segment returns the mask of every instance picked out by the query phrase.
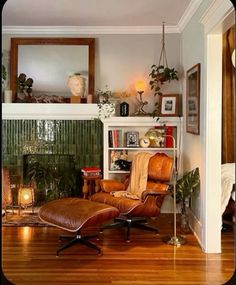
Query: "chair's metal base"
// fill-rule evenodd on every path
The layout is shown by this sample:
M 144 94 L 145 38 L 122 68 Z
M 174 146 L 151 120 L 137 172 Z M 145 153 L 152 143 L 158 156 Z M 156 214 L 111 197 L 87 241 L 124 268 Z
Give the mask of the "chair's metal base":
M 186 239 L 184 237 L 180 236 L 167 236 L 163 238 L 163 242 L 167 243 L 168 244 L 173 245 L 178 247 L 186 243 Z
M 114 223 L 107 225 L 103 226 L 100 230 L 101 234 L 104 229 L 119 228 L 123 227 L 127 227 L 126 238 L 126 242 L 130 242 L 130 233 L 131 227 L 137 228 L 145 230 L 154 232 L 158 235 L 159 231 L 157 228 L 147 225 L 147 220 L 144 218 L 134 217 L 130 217 L 122 216 L 114 219 Z
M 98 234 L 88 236 L 84 236 L 82 237 L 78 231 L 75 237 L 69 236 L 61 236 L 60 235 L 59 240 L 65 240 L 63 239 L 69 240 L 69 241 L 56 251 L 56 256 L 59 256 L 59 252 L 60 252 L 69 247 L 75 244 L 76 243 L 81 243 L 87 246 L 96 250 L 97 250 L 97 254 L 100 255 L 102 254 L 101 249 L 93 243 L 89 241 L 90 238 L 94 238 L 95 237 L 99 238 Z

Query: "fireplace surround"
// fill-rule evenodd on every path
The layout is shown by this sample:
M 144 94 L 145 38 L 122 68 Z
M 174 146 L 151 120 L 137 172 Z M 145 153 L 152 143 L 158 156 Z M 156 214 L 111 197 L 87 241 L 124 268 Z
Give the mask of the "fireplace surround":
M 30 111 L 23 113 L 23 110 L 33 104 L 14 104 L 3 104 L 2 137 L 2 166 L 7 167 L 10 171 L 10 175 L 14 177 L 19 176 L 22 184 L 29 182 L 26 170 L 26 166 L 27 159 L 34 157 L 41 157 L 41 162 L 43 157 L 45 162 L 44 167 L 49 165 L 49 157 L 55 162 L 55 166 L 63 167 L 64 160 L 64 167 L 68 166 L 68 160 L 73 161 L 73 165 L 76 177 L 76 190 L 68 193 L 78 196 L 82 194 L 81 176 L 80 169 L 85 166 L 95 166 L 102 167 L 102 123 L 91 116 L 90 118 L 82 114 L 80 119 L 74 111 L 76 106 L 71 106 L 71 112 L 66 105 L 68 111 L 60 115 L 60 109 L 54 117 L 54 111 L 56 106 L 52 106 L 52 111 L 43 116 L 36 112 L 34 113 Z M 33 108 L 40 108 L 36 105 L 42 105 L 46 107 L 43 112 L 47 111 L 50 104 L 34 104 Z M 10 113 L 14 105 L 15 105 L 15 112 Z

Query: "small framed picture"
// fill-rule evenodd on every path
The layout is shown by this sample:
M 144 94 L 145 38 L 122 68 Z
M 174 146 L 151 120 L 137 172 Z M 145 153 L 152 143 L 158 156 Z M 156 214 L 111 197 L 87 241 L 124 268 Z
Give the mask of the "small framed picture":
M 196 134 L 194 135 L 199 135 L 200 131 L 200 80 L 200 64 L 198 63 L 188 70 L 187 69 L 186 76 L 186 131 L 189 133 Z
M 134 131 L 130 131 L 132 132 L 126 132 L 126 146 L 129 147 L 138 147 L 139 145 L 139 133 Z
M 161 95 L 161 116 L 177 116 L 178 114 L 178 103 L 179 95 L 177 94 L 164 94 L 166 95 Z

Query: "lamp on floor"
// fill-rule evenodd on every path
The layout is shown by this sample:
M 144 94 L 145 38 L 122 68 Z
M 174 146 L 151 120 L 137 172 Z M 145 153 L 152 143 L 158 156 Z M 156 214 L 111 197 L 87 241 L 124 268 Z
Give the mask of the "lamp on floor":
M 163 137 L 169 137 L 172 139 L 173 143 L 173 154 L 174 158 L 173 165 L 173 206 L 174 224 L 174 231 L 173 236 L 167 236 L 163 238 L 163 241 L 168 244 L 176 246 L 180 246 L 186 242 L 186 239 L 183 237 L 179 235 L 177 237 L 176 224 L 176 185 L 177 177 L 176 158 L 176 143 L 175 138 L 171 135 L 163 135 Z
M 19 213 L 22 207 L 23 208 L 32 207 L 32 212 L 34 212 L 33 205 L 34 207 L 34 188 L 31 186 L 25 186 L 21 185 L 18 192 L 18 199 Z

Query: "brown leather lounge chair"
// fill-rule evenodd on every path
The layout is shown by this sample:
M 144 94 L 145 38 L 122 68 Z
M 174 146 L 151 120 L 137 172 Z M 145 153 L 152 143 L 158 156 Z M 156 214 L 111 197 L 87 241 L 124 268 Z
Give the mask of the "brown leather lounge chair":
M 151 217 L 155 217 L 159 215 L 160 211 L 165 195 L 168 194 L 168 189 L 169 185 L 166 183 L 170 181 L 173 164 L 173 159 L 163 153 L 157 153 L 149 159 L 148 166 L 148 175 L 146 189 L 142 192 L 140 200 L 123 197 L 114 197 L 110 192 L 117 191 L 127 190 L 128 183 L 124 183 L 114 180 L 101 180 L 101 192 L 98 192 L 92 195 L 90 199 L 93 201 L 104 203 L 116 207 L 120 212 L 119 217 L 114 219 L 114 223 L 104 226 L 102 229 L 127 226 L 126 242 L 129 242 L 130 231 L 131 227 L 140 228 L 145 230 L 154 231 L 158 234 L 158 229 L 147 225 L 147 218 Z

